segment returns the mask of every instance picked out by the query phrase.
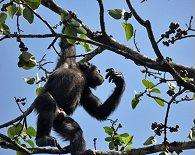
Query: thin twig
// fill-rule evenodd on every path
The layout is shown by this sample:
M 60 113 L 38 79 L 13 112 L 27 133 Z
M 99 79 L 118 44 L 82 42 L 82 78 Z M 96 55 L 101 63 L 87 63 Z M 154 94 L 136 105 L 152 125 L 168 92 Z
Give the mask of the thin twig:
M 176 98 L 177 97 L 182 94 L 182 93 L 186 91 L 186 89 L 181 89 L 183 90 L 179 90 L 178 93 L 174 94 L 170 101 L 166 104 L 168 105 L 167 107 L 164 123 L 164 144 L 166 144 L 167 140 L 167 126 L 169 114 L 171 105 Z
M 149 39 L 151 43 L 155 53 L 158 58 L 158 59 L 162 61 L 164 59 L 162 54 L 161 53 L 156 41 L 155 40 L 151 25 L 149 20 L 144 21 L 137 13 L 135 9 L 133 7 L 130 1 L 131 0 L 126 0 L 126 2 L 130 10 L 135 18 L 140 24 L 146 28 L 148 35 Z
M 47 26 L 50 30 L 52 34 L 55 34 L 55 32 L 48 22 L 45 20 L 37 13 L 23 0 L 21 0 L 22 4 L 26 6 L 27 8 L 33 12 L 33 14 L 34 14 Z
M 102 0 L 97 0 L 99 5 L 100 13 L 99 11 L 100 17 L 100 21 L 101 31 L 104 36 L 106 33 L 105 27 L 104 14 L 104 8 Z

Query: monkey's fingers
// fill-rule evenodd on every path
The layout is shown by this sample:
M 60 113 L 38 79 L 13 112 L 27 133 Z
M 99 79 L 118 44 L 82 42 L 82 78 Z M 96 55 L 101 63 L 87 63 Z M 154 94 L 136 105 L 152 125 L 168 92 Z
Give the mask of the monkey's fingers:
M 106 79 L 114 74 L 114 72 L 115 72 L 113 68 L 108 69 L 106 71 L 107 73 L 105 77 Z

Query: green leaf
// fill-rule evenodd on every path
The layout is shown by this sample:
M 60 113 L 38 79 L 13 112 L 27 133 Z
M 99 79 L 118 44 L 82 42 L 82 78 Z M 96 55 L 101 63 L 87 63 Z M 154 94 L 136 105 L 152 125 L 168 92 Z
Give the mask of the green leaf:
M 13 5 L 9 6 L 6 8 L 8 13 L 11 18 L 13 18 L 16 13 L 18 10 L 18 9 L 14 3 Z
M 125 134 L 121 134 L 120 137 L 123 143 L 126 145 L 132 144 L 133 138 L 134 137 L 130 135 L 127 133 L 123 133 Z
M 129 40 L 130 40 L 133 35 L 133 26 L 129 23 L 123 23 L 122 26 L 124 30 L 127 42 Z
M 73 19 L 72 18 L 69 24 L 71 26 L 76 27 L 80 27 L 81 25 L 77 20 Z
M 75 29 L 70 26 L 67 26 L 64 31 L 63 33 L 67 35 L 68 36 L 76 36 L 76 32 Z M 68 43 L 73 44 L 77 41 L 74 39 L 67 39 Z
M 10 30 L 8 26 L 4 23 L 0 23 L 0 33 L 5 35 L 10 34 Z
M 31 140 L 29 140 L 31 139 L 27 140 L 27 142 L 33 149 L 35 147 L 35 143 Z
M 195 141 L 195 128 L 192 128 L 189 133 L 188 137 L 191 141 Z
M 17 10 L 16 15 L 19 16 L 21 16 L 23 13 L 24 8 L 20 6 L 17 8 Z
M 31 25 L 33 23 L 34 19 L 34 14 L 33 13 L 29 8 L 25 7 L 25 9 L 23 11 L 23 16 Z
M 0 15 L 0 23 L 4 23 L 7 17 L 7 14 L 3 12 L 1 12 Z
M 140 100 L 138 97 L 134 97 L 132 101 L 131 102 L 132 108 L 135 109 L 138 104 Z
M 164 99 L 162 99 L 158 97 L 159 98 L 155 98 L 156 103 L 162 107 L 164 106 Z
M 148 80 L 144 79 L 143 78 L 142 83 L 147 89 L 153 89 L 155 85 L 153 84 L 154 83 Z
M 34 84 L 36 79 L 33 77 L 27 77 L 29 78 L 24 78 L 24 80 L 26 83 L 31 85 Z
M 41 4 L 41 0 L 26 0 L 26 2 L 33 10 L 37 9 L 40 5 Z
M 27 70 L 35 67 L 36 65 L 36 61 L 34 55 L 28 52 L 22 52 L 19 57 L 18 66 L 18 67 L 22 67 L 22 68 Z
M 80 25 L 77 29 L 77 33 L 82 34 L 87 34 L 87 31 L 81 26 Z
M 36 90 L 36 94 L 37 96 L 45 92 L 45 89 L 42 87 L 38 87 Z
M 126 153 L 127 152 L 131 150 L 132 148 L 132 146 L 131 145 L 127 145 L 125 148 Z
M 23 128 L 23 125 L 21 124 L 17 124 L 19 125 L 9 127 L 7 131 L 8 138 L 9 136 L 11 139 L 15 137 L 13 136 L 20 135 Z
M 151 88 L 153 89 L 149 90 L 150 92 L 159 93 L 160 95 L 161 91 L 157 88 Z
M 121 19 L 123 14 L 123 10 L 119 9 L 111 9 L 113 10 L 108 10 L 108 14 L 113 18 L 119 20 L 117 19 Z
M 156 140 L 154 136 L 150 136 L 144 143 L 143 145 L 151 145 L 156 143 Z
M 90 52 L 92 49 L 90 44 L 89 43 L 81 42 L 79 43 L 82 45 L 86 52 Z M 81 34 L 80 37 L 82 39 L 87 39 L 87 36 L 83 34 Z
M 112 150 L 115 148 L 114 142 L 110 142 L 109 145 L 109 149 Z
M 105 126 L 104 128 L 103 126 L 105 133 L 107 133 L 108 135 L 112 135 L 114 131 L 112 127 Z
M 30 127 L 27 128 L 26 133 L 30 136 L 35 137 L 36 135 L 36 130 L 34 128 L 30 126 Z
M 63 21 L 67 19 L 69 14 L 67 11 L 63 11 L 61 14 L 61 20 Z
M 112 139 L 111 137 L 107 137 L 106 136 L 105 141 L 109 142 L 113 140 Z
M 120 137 L 127 137 L 131 136 L 127 133 L 122 133 L 124 134 L 120 134 Z

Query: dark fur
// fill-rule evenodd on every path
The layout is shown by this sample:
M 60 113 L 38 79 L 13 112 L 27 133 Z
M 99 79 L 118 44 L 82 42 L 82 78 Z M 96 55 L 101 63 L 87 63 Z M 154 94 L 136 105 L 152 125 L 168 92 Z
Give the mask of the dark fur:
M 103 78 L 96 67 L 88 63 L 81 64 L 76 62 L 75 60 L 66 60 L 65 57 L 62 64 L 62 57 L 58 62 L 56 71 L 51 75 L 45 85 L 45 93 L 41 94 L 36 98 L 35 102 L 37 102 L 36 109 L 38 113 L 37 130 L 36 142 L 38 146 L 55 146 L 56 140 L 50 136 L 52 126 L 57 133 L 58 133 L 66 140 L 70 140 L 70 145 L 66 147 L 71 151 L 71 154 L 79 154 L 85 152 L 85 143 L 82 130 L 79 125 L 76 121 L 69 117 L 75 110 L 78 105 L 83 106 L 86 111 L 92 116 L 99 120 L 105 120 L 115 109 L 118 105 L 120 101 L 121 96 L 124 90 L 125 83 L 122 75 L 116 72 L 112 69 L 108 70 L 107 76 L 116 86 L 111 96 L 102 104 L 96 96 L 91 92 L 90 88 L 94 88 L 103 83 Z

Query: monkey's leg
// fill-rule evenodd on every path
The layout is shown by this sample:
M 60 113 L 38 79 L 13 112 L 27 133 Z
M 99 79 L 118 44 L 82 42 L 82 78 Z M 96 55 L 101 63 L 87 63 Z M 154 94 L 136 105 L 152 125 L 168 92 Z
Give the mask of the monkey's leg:
M 50 135 L 51 129 L 53 125 L 53 122 L 56 109 L 56 103 L 52 96 L 51 97 L 50 93 L 46 92 L 47 93 L 42 94 L 37 97 L 35 101 L 36 103 L 36 107 L 35 107 L 38 114 L 37 127 L 36 144 L 39 146 L 56 146 L 56 140 L 52 137 Z
M 67 148 L 71 151 L 69 152 L 73 155 L 83 154 L 85 151 L 86 150 L 85 145 L 85 141 L 83 137 L 83 132 L 78 123 L 73 119 L 69 117 L 66 117 L 63 113 L 59 113 L 56 117 L 53 123 L 53 127 L 55 131 L 61 135 L 65 140 L 70 140 L 70 145 L 64 148 Z

